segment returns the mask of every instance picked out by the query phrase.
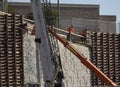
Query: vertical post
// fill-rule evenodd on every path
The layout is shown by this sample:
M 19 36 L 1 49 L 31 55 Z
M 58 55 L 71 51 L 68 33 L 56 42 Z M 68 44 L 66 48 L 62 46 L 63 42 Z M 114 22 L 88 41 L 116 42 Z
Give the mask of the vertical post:
M 95 42 L 96 40 L 95 44 L 96 42 L 96 48 L 95 46 L 96 50 L 96 65 L 98 68 L 98 41 L 97 43 L 98 39 L 98 33 L 96 31 L 95 36 Z M 96 76 L 95 80 L 96 78 L 96 84 L 99 85 L 99 80 Z
M 2 87 L 2 82 L 1 79 L 2 81 L 1 76 L 1 45 L 0 47 L 0 87 Z M 0 32 L 1 32 L 1 31 L 0 30 Z M 1 43 L 0 42 L 0 44 L 1 44 Z
M 9 65 L 8 52 L 8 15 L 6 13 L 5 18 L 6 22 L 5 20 L 5 26 L 6 38 L 6 57 L 7 69 L 7 86 L 9 87 L 10 84 L 9 79 Z
M 102 33 L 100 34 L 101 42 L 101 49 L 102 47 L 101 51 L 103 51 L 99 54 L 101 54 L 101 58 L 100 59 L 102 58 L 102 64 L 101 62 L 102 66 L 102 70 L 105 74 L 105 66 L 106 68 L 105 63 L 104 50 L 104 36 L 105 38 L 104 33 Z M 102 85 L 105 85 L 104 81 L 103 83 L 102 81 Z M 99 62 L 100 62 L 100 61 L 99 60 Z
M 108 51 L 107 54 L 108 60 L 107 58 L 108 62 L 108 75 L 110 78 L 110 35 L 111 34 L 107 33 L 107 38 L 106 36 L 107 40 L 108 45 L 107 43 L 108 46 L 108 50 L 107 48 Z
M 15 14 L 12 15 L 13 20 L 13 24 L 12 29 L 13 27 L 13 32 L 14 44 L 13 42 L 14 48 L 13 52 L 14 62 L 14 71 L 15 75 L 13 76 L 15 76 L 14 81 L 15 79 L 15 86 L 17 86 L 17 78 L 16 65 L 16 31 L 15 26 L 16 28 L 15 24 L 16 26 L 15 19 Z
M 58 5 L 58 29 L 60 26 L 60 4 L 59 0 L 57 1 Z
M 116 42 L 115 44 L 116 40 L 116 37 L 114 33 L 113 36 L 113 55 L 114 61 L 113 59 L 114 63 L 114 77 L 113 78 L 115 79 L 113 79 L 115 83 L 117 79 L 116 80 L 117 75 L 117 71 L 116 73 L 117 68 L 116 57 Z
M 5 12 L 8 12 L 8 2 L 9 1 L 5 0 Z
M 22 32 L 20 32 L 21 40 L 21 55 L 22 59 L 21 57 L 22 63 L 22 76 L 21 79 L 22 77 L 21 81 L 22 79 L 22 84 L 21 84 L 23 87 L 24 83 L 24 57 L 22 56 L 24 56 L 23 43 L 23 30 L 19 30 Z M 23 25 L 23 15 L 21 15 L 20 18 L 20 25 Z
M 120 34 L 120 22 L 118 25 L 118 34 Z

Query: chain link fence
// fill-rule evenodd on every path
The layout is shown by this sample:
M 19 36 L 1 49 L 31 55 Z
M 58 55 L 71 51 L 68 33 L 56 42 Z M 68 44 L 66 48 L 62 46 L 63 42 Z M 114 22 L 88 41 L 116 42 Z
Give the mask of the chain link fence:
M 117 34 L 120 34 L 120 23 L 117 23 Z
M 120 23 L 106 21 L 94 20 L 87 19 L 75 18 L 59 18 L 59 25 L 58 23 L 59 27 L 59 28 L 66 29 L 70 26 L 73 25 L 76 30 L 76 31 L 78 34 L 83 30 L 86 28 L 89 30 L 87 31 L 98 32 L 111 33 L 115 33 L 115 34 L 120 32 Z
M 8 10 L 8 9 L 7 6 L 8 8 L 7 4 L 7 0 L 0 0 L 0 11 L 7 12 Z

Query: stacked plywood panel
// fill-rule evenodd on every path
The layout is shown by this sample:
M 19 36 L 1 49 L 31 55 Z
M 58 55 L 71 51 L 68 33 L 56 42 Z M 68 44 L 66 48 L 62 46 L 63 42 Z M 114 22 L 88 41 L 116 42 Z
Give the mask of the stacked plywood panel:
M 93 33 L 92 38 L 92 60 L 93 64 L 94 64 L 110 78 L 110 79 L 118 84 L 120 84 L 120 35 L 118 35 L 107 33 Z M 92 83 L 94 85 L 105 85 L 104 83 L 93 74 Z
M 9 15 L 5 14 L 7 15 L 0 15 L 0 87 L 23 87 L 24 83 L 24 76 L 23 59 L 23 39 L 21 27 L 22 21 L 22 17 L 20 16 L 13 15 Z

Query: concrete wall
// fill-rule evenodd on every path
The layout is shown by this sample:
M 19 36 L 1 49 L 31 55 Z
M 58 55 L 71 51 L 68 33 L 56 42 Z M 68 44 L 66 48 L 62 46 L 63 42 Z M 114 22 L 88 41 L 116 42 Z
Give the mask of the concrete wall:
M 9 5 L 13 11 L 15 11 L 16 14 L 23 15 L 25 16 L 28 15 L 29 11 L 30 13 L 32 8 L 30 2 L 29 4 L 27 3 L 22 3 L 14 2 L 10 2 Z
M 99 19 L 100 20 L 99 25 L 99 30 L 100 32 L 109 33 L 115 33 L 116 35 L 117 31 L 116 28 L 117 30 L 116 23 L 116 16 L 114 15 L 109 16 L 111 15 L 107 16 L 109 15 L 101 15 Z
M 97 23 L 99 23 L 99 32 L 108 33 L 112 33 L 116 34 L 117 33 L 116 26 L 116 22 L 111 22 L 105 21 L 101 21 Z
M 63 17 L 67 17 L 71 18 L 72 17 L 83 18 L 88 19 L 92 19 L 96 20 L 99 19 L 99 5 L 89 5 L 75 4 L 60 4 L 60 16 Z M 13 2 L 8 4 L 15 10 L 15 13 L 25 15 L 25 16 L 28 15 L 29 12 L 31 12 L 31 4 L 29 3 L 21 3 Z M 57 5 L 56 4 L 52 4 L 52 8 L 57 11 Z
M 116 16 L 114 15 L 100 15 L 99 20 L 103 21 L 116 22 Z
M 76 87 L 85 86 L 89 86 L 91 85 L 90 80 L 90 71 L 82 64 L 81 64 L 80 60 L 75 57 L 72 53 L 59 42 L 59 45 L 61 58 L 63 69 L 64 74 L 65 78 L 64 81 L 65 87 Z M 24 37 L 24 45 L 25 61 L 25 83 L 38 83 L 37 77 L 36 60 L 36 56 L 35 56 L 36 54 L 35 49 L 34 36 L 28 35 L 30 34 L 25 34 Z M 74 44 L 72 43 L 76 48 L 78 50 L 89 59 L 90 59 L 90 53 L 89 48 L 85 47 L 81 45 Z M 42 87 L 43 87 L 43 81 L 41 81 Z
M 60 17 L 71 18 L 76 18 L 91 19 L 98 20 L 99 18 L 99 5 L 94 5 L 90 4 L 92 5 L 86 4 L 60 4 Z M 52 4 L 53 10 L 54 8 L 57 12 L 58 9 L 56 4 Z

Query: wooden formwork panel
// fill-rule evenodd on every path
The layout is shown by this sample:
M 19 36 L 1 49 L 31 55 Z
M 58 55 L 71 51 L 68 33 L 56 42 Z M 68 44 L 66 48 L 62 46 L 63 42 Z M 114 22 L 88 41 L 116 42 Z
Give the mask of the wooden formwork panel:
M 9 15 L 0 15 L 0 87 L 23 87 L 24 83 L 24 76 L 23 59 L 23 37 L 22 30 L 20 29 L 22 22 L 22 16 L 11 15 L 7 16 Z
M 92 33 L 92 63 L 95 65 L 108 76 L 111 80 L 115 82 L 119 85 L 120 85 L 120 35 L 111 34 L 107 33 Z M 92 85 L 105 85 L 98 77 L 93 74 L 92 75 Z

